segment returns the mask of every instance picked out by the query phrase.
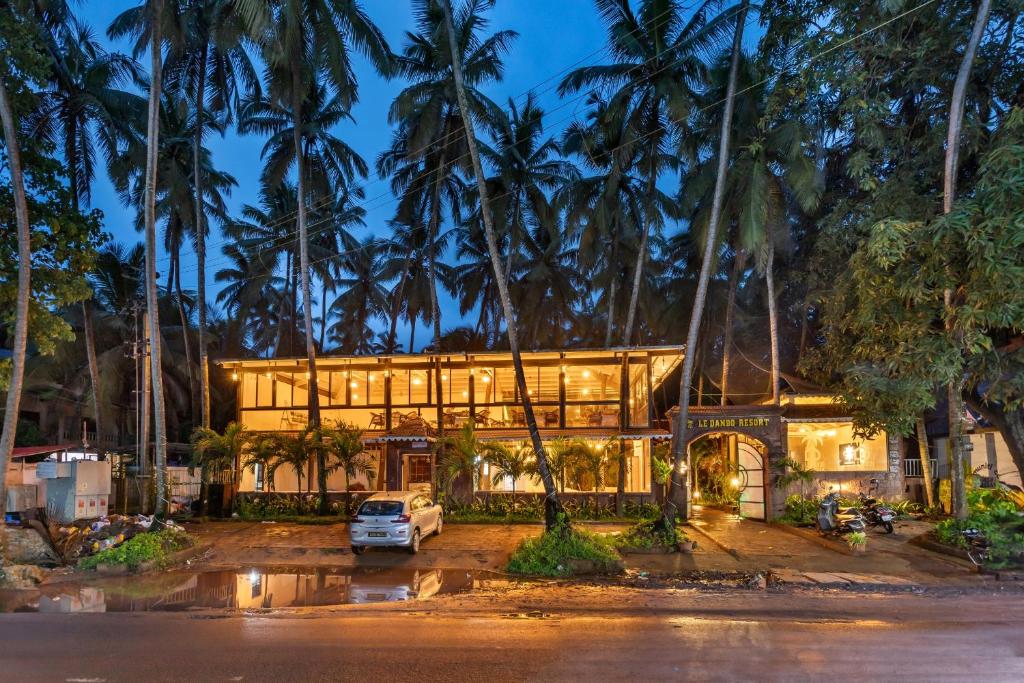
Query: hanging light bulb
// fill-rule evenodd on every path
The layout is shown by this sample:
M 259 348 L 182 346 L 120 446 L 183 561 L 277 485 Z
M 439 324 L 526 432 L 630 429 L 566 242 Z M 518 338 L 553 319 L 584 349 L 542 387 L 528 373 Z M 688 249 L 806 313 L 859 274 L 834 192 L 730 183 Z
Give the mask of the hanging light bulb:
M 585 379 L 589 379 L 591 375 L 591 373 L 589 369 L 584 369 L 582 373 L 583 378 Z
M 357 388 L 358 384 L 356 381 L 351 381 L 350 383 L 350 387 L 353 388 Z
M 233 381 L 238 381 L 238 379 L 239 377 L 237 372 L 232 372 L 231 377 Z

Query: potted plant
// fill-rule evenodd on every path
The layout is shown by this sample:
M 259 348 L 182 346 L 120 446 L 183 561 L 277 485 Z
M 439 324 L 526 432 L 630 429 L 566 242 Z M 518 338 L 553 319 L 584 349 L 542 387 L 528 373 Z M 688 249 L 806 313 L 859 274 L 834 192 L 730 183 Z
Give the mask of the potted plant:
M 860 531 L 849 534 L 846 538 L 848 545 L 855 554 L 861 554 L 866 551 L 867 539 L 865 532 Z

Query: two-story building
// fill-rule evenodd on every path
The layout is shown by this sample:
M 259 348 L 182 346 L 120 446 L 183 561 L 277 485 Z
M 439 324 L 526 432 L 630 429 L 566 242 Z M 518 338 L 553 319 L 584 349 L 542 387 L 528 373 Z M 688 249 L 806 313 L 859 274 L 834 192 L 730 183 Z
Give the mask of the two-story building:
M 452 434 L 472 420 L 479 441 L 525 442 L 529 439 L 522 399 L 509 352 L 489 352 L 401 354 L 373 356 L 324 356 L 317 360 L 317 387 L 322 421 L 348 424 L 362 430 L 364 442 L 373 462 L 372 475 L 359 477 L 352 487 L 361 490 L 397 490 L 430 486 L 436 463 L 433 447 L 440 433 Z M 613 438 L 626 453 L 626 493 L 651 494 L 651 440 L 670 437 L 667 429 L 656 426 L 655 393 L 662 394 L 662 384 L 682 359 L 682 346 L 523 352 L 527 390 L 543 440 L 579 440 L 598 451 Z M 219 363 L 237 384 L 238 421 L 254 432 L 296 431 L 305 425 L 311 388 L 306 358 L 225 360 Z M 298 491 L 300 481 L 287 467 L 278 468 L 271 483 L 259 467 L 243 472 L 240 491 Z M 542 491 L 541 485 L 533 476 L 493 484 L 482 462 L 478 487 L 491 490 Z M 617 478 L 609 476 L 600 481 L 565 481 L 567 491 L 616 491 Z M 344 491 L 343 477 L 335 473 L 328 482 L 331 491 Z M 302 480 L 303 489 L 313 480 L 311 470 Z M 668 386 L 669 405 L 678 388 Z

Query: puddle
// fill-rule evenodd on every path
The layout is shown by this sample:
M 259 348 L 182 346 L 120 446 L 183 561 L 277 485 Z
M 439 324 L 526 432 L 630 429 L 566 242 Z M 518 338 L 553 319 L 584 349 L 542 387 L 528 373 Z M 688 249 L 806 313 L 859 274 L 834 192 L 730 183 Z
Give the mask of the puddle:
M 148 576 L 99 579 L 86 582 L 72 582 L 43 586 L 35 590 L 0 591 L 0 612 L 39 612 L 43 613 L 185 611 L 193 609 L 261 609 L 425 600 L 437 595 L 467 592 L 480 585 L 479 581 L 495 577 L 492 573 L 463 570 L 383 568 L 360 567 L 333 569 L 322 568 L 298 569 L 253 568 L 241 570 L 198 572 L 173 572 Z

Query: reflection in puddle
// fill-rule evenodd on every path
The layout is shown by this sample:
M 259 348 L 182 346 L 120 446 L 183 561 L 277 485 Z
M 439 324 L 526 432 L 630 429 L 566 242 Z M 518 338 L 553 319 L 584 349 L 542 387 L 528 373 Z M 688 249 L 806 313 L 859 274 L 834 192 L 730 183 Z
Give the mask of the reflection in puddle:
M 0 591 L 0 612 L 31 612 L 54 613 L 93 612 L 176 611 L 207 608 L 228 608 L 251 609 L 338 605 L 427 599 L 436 595 L 470 591 L 479 580 L 491 577 L 487 573 L 462 570 L 373 568 L 327 569 L 280 569 L 254 568 L 243 571 L 219 571 L 196 573 L 173 573 L 92 581 L 87 584 L 73 583 L 57 584 L 30 591 Z

